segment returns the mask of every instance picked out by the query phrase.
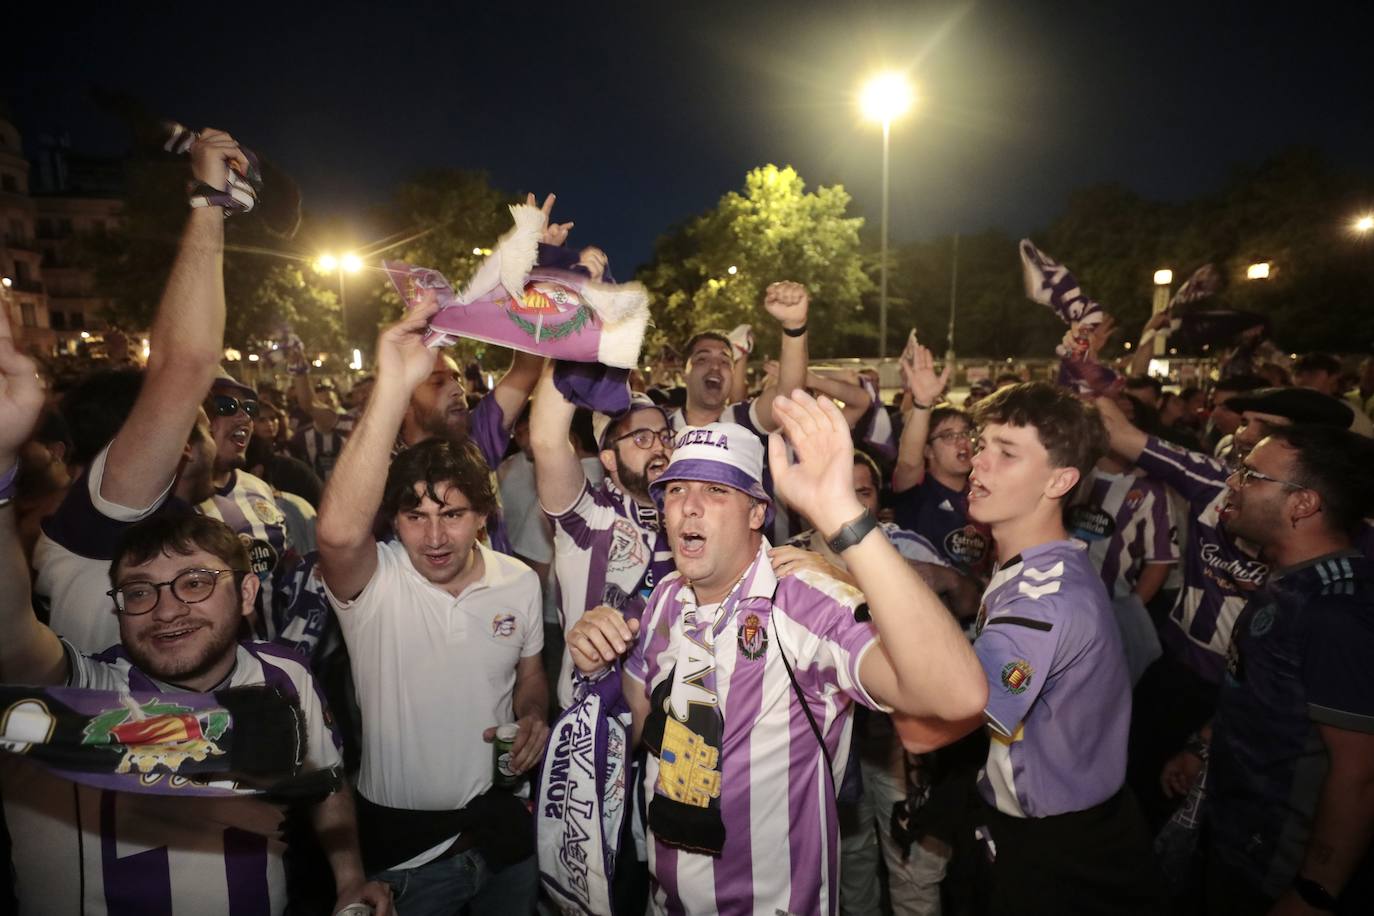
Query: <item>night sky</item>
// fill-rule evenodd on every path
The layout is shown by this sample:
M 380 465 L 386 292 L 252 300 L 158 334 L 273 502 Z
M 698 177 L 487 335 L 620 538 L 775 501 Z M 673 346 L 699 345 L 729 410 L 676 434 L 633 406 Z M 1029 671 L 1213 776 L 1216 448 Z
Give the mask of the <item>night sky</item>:
M 893 240 L 996 227 L 1018 234 L 1050 222 L 1074 188 L 1110 179 L 1156 199 L 1180 199 L 1218 186 L 1234 162 L 1254 162 L 1295 142 L 1319 146 L 1343 165 L 1369 167 L 1374 149 L 1370 30 L 1356 4 L 1063 2 L 857 3 L 418 4 L 297 6 L 293 4 L 108 4 L 83 15 L 64 3 L 21 3 L 5 15 L 2 91 L 25 134 L 66 130 L 80 151 L 116 153 L 123 139 L 84 95 L 91 84 L 133 93 L 155 111 L 190 124 L 224 127 L 298 177 L 309 214 L 337 218 L 356 245 L 372 238 L 366 215 L 407 175 L 431 165 L 487 169 L 499 187 L 559 193 L 557 218 L 578 223 L 571 242 L 602 244 L 621 269 L 648 259 L 655 237 L 740 186 L 747 169 L 768 162 L 793 164 L 810 184 L 842 182 L 875 225 L 879 202 L 880 130 L 860 120 L 854 94 L 863 77 L 884 65 L 909 72 L 923 100 L 893 131 Z

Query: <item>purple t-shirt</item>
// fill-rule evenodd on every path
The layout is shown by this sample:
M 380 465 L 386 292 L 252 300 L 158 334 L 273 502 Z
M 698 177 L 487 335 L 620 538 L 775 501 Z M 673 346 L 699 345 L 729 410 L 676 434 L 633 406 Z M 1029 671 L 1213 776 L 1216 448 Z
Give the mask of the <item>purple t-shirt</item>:
M 1186 545 L 1183 557 L 1183 585 L 1160 635 L 1165 649 L 1210 682 L 1220 683 L 1233 626 L 1250 593 L 1263 584 L 1269 570 L 1253 550 L 1244 549 L 1220 524 L 1219 511 L 1226 499 L 1226 480 L 1230 470 L 1218 460 L 1151 437 L 1136 463 L 1140 469 L 1177 491 L 1189 504 Z
M 1081 541 L 1066 540 L 1037 545 L 1005 563 L 994 575 L 985 592 L 974 647 L 988 679 L 989 697 L 985 711 L 990 741 L 987 763 L 979 775 L 979 789 L 986 801 L 1012 817 L 1043 817 L 1088 809 L 1111 798 L 1124 784 L 1132 688 L 1118 629 L 1106 590 Z

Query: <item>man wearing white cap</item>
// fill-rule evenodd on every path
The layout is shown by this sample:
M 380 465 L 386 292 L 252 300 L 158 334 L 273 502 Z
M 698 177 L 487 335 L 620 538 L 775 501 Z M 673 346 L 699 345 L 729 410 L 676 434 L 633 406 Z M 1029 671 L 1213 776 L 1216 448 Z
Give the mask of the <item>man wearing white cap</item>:
M 649 486 L 667 468 L 672 448 L 672 434 L 663 410 L 642 394 L 633 395 L 628 411 L 616 417 L 598 412 L 593 418 L 593 431 L 606 477 L 599 485 L 589 481 L 569 439 L 575 408 L 555 386 L 551 366 L 543 373 L 531 411 L 530 436 L 539 501 L 554 527 L 554 565 L 563 633 L 568 633 L 586 610 L 603 604 L 621 611 L 625 616 L 638 619 L 655 584 L 672 569 L 672 559 Z M 572 704 L 572 663 L 566 647 L 556 688 L 560 707 Z
M 597 608 L 585 614 L 568 638 L 574 662 L 584 677 L 598 679 L 626 652 L 621 677 L 637 741 L 642 737 L 650 753 L 646 776 L 655 911 L 831 913 L 837 908 L 835 785 L 842 777 L 831 762 L 846 760 L 853 702 L 912 715 L 956 719 L 978 714 L 987 698 L 986 681 L 967 641 L 939 600 L 895 550 L 854 495 L 850 430 L 837 406 L 798 392 L 773 404 L 797 460 L 790 463 L 779 434 L 769 444 L 777 493 L 817 523 L 868 595 L 810 569 L 776 578 L 761 531 L 772 504 L 761 484 L 763 449 L 752 432 L 731 423 L 682 430 L 668 468 L 651 486 L 662 495 L 665 525 L 677 570 L 656 586 L 641 621 L 627 620 L 611 608 Z

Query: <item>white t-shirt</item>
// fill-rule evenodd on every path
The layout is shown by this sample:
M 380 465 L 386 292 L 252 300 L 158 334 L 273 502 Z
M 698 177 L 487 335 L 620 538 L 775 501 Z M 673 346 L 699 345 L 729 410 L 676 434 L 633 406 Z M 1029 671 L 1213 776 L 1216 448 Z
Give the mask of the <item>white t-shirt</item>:
M 492 747 L 482 738 L 486 728 L 514 721 L 513 698 L 518 660 L 539 654 L 544 644 L 538 578 L 525 564 L 478 544 L 484 565 L 483 576 L 455 597 L 424 578 L 413 566 L 401 542 L 377 543 L 377 568 L 364 590 L 350 602 L 328 593 L 346 641 L 363 722 L 363 751 L 357 790 L 375 804 L 411 810 L 457 810 L 492 786 Z M 397 867 L 416 867 L 440 854 L 451 840 Z
M 6 754 L 0 761 L 0 786 L 4 792 L 5 816 L 13 839 L 19 913 L 28 916 L 122 913 L 169 913 L 175 916 L 211 916 L 241 912 L 282 914 L 286 904 L 281 807 L 250 797 L 179 797 L 107 791 L 71 783 L 24 759 Z M 303 658 L 284 648 L 262 643 L 241 643 L 226 688 L 291 682 L 307 720 L 307 770 L 337 766 L 341 760 L 335 736 L 326 721 L 323 702 Z M 79 654 L 70 644 L 71 686 L 107 690 L 126 690 L 150 687 L 117 647 L 95 657 Z M 175 689 L 152 682 L 151 687 L 172 693 Z

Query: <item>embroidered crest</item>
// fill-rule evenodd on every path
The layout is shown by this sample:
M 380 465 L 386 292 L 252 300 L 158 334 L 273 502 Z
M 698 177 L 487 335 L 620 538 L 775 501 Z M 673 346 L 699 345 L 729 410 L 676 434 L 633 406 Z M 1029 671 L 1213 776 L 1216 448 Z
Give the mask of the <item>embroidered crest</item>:
M 1001 682 L 1009 694 L 1018 695 L 1024 692 L 1029 686 L 1032 680 L 1033 670 L 1027 661 L 1023 659 L 1018 659 L 1006 664 L 1001 671 Z
M 249 498 L 249 504 L 257 516 L 267 525 L 280 525 L 284 520 L 284 516 L 274 503 L 261 496 L 254 496 Z
M 750 613 L 745 618 L 738 631 L 738 645 L 740 653 L 750 660 L 756 660 L 765 654 L 768 643 L 767 633 L 762 626 L 760 619 L 756 614 Z
M 1257 610 L 1250 623 L 1249 631 L 1251 636 L 1262 637 L 1272 629 L 1275 617 L 1275 607 L 1271 604 L 1267 604 Z
M 492 636 L 504 638 L 514 635 L 516 628 L 516 617 L 512 614 L 498 614 L 493 618 L 492 625 Z

